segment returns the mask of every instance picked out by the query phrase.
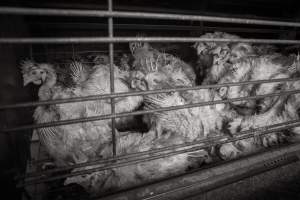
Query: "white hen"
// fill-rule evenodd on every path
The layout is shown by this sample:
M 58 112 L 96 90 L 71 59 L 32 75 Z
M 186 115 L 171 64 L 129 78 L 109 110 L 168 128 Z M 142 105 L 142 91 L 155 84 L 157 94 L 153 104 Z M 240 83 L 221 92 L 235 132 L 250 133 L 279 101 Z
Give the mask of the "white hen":
M 111 135 L 110 120 L 102 120 L 98 121 L 88 122 L 61 126 L 49 127 L 37 129 L 40 139 L 46 148 L 50 155 L 55 160 L 57 165 L 66 165 L 85 162 L 102 155 L 100 150 L 103 144 L 111 142 Z M 88 69 L 79 62 L 75 62 L 70 65 L 69 73 L 72 84 L 66 84 L 58 82 L 57 75 L 53 65 L 45 63 L 37 63 L 30 61 L 22 62 L 22 69 L 24 81 L 24 85 L 33 82 L 34 84 L 41 85 L 39 91 L 39 100 L 48 100 L 87 96 L 92 95 L 109 93 L 110 84 L 109 75 L 109 67 L 106 65 L 97 65 L 92 70 Z M 92 117 L 98 115 L 109 114 L 111 109 L 109 100 L 99 100 L 95 101 L 89 101 L 43 106 L 37 107 L 34 114 L 35 123 L 45 123 L 78 118 Z M 121 112 L 130 111 L 138 107 L 143 98 L 135 96 L 135 97 L 116 98 L 116 104 L 115 108 L 117 113 Z M 116 92 L 126 92 L 131 91 L 123 79 L 123 75 L 115 66 L 115 87 Z
M 125 189 L 147 183 L 157 180 L 181 174 L 187 171 L 190 166 L 196 167 L 201 165 L 204 162 L 209 162 L 210 160 L 206 152 L 201 150 L 193 151 L 194 152 L 180 154 L 154 160 L 111 169 L 92 173 L 81 176 L 75 176 L 66 179 L 65 184 L 78 183 L 84 187 L 89 193 L 95 195 L 110 191 L 111 192 L 115 192 L 121 189 Z M 119 155 L 123 154 L 127 154 L 149 150 L 169 146 L 176 144 L 181 144 L 184 139 L 180 136 L 174 136 L 167 139 L 163 138 L 157 139 L 154 132 L 149 132 L 145 134 L 135 133 L 127 133 L 124 135 L 119 137 L 117 143 Z M 92 168 L 100 166 L 91 166 L 85 168 L 75 169 L 74 172 Z

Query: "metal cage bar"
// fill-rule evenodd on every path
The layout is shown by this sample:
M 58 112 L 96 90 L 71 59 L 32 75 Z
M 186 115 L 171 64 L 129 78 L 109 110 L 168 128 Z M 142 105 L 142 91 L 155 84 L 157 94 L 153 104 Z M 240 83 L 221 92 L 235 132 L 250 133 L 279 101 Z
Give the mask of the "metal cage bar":
M 150 155 L 153 154 L 149 152 L 150 156 L 145 158 L 139 158 L 136 156 L 132 157 L 137 159 L 129 159 L 122 162 L 112 162 L 120 159 L 114 160 L 103 161 L 103 163 L 109 164 L 109 166 L 102 166 L 76 172 L 72 172 L 68 174 L 59 175 L 50 177 L 41 177 L 36 179 L 25 181 L 17 186 L 19 187 L 27 185 L 37 184 L 51 181 L 60 179 L 94 172 L 101 171 L 113 168 L 122 167 L 129 165 L 131 165 L 158 159 L 167 157 L 198 150 L 212 146 L 218 144 L 223 144 L 253 137 L 254 136 L 262 136 L 267 134 L 284 130 L 288 128 L 292 128 L 300 126 L 299 119 L 296 123 L 294 120 L 291 124 L 286 122 L 280 124 L 279 128 L 274 128 L 274 124 L 270 130 L 265 129 L 264 127 L 240 132 L 237 136 L 232 138 L 223 136 L 211 139 L 206 139 L 200 140 L 196 142 L 189 146 L 185 145 L 182 147 L 189 147 L 188 149 L 178 150 L 173 151 L 157 155 Z
M 30 102 L 11 104 L 4 105 L 0 105 L 0 110 L 7 109 L 11 109 L 27 107 L 57 104 L 76 102 L 89 101 L 102 100 L 112 98 L 124 97 L 133 96 L 146 95 L 162 93 L 181 91 L 207 89 L 225 87 L 235 86 L 239 86 L 251 84 L 256 84 L 269 83 L 280 82 L 299 81 L 300 79 L 300 78 L 283 78 L 281 79 L 259 80 L 251 81 L 237 82 L 217 84 L 209 85 L 205 85 L 189 87 L 183 87 L 164 89 L 153 90 L 143 91 L 138 91 L 119 93 L 115 93 L 99 95 L 94 95 L 90 96 L 80 97 L 64 99 L 60 99 L 41 101 Z
M 60 9 L 38 8 L 31 8 L 9 7 L 0 7 L 0 14 L 23 15 L 29 15 L 52 16 L 80 17 L 105 17 L 128 18 L 150 19 L 171 20 L 198 21 L 211 22 L 229 23 L 246 24 L 265 25 L 274 26 L 279 26 L 300 27 L 300 23 L 295 22 L 281 21 L 262 20 L 256 19 L 249 19 L 237 18 L 223 17 L 207 16 L 195 15 L 173 14 L 152 13 L 140 12 L 132 12 L 116 11 L 108 10 L 110 11 L 98 10 L 91 10 L 69 9 Z
M 93 165 L 97 165 L 124 160 L 128 162 L 127 159 L 133 158 L 137 158 L 143 156 L 149 156 L 156 153 L 162 153 L 165 151 L 170 151 L 182 148 L 189 147 L 190 147 L 204 143 L 216 143 L 219 141 L 228 142 L 228 139 L 232 139 L 231 137 L 219 136 L 215 137 L 206 139 L 202 139 L 197 141 L 184 143 L 182 144 L 178 144 L 166 147 L 154 149 L 147 151 L 132 153 L 124 155 L 113 157 L 115 158 L 103 159 L 89 162 L 85 163 L 76 164 L 71 166 L 63 167 L 58 168 L 40 172 L 27 173 L 26 176 L 20 176 L 16 178 L 18 179 L 27 178 L 41 176 L 49 175 L 56 172 L 68 170 L 76 168 L 84 167 Z M 236 136 L 236 138 L 242 137 L 249 136 L 255 134 L 255 132 L 262 131 L 262 135 L 264 130 L 265 131 L 274 131 L 274 128 L 277 128 L 283 126 L 287 126 L 291 128 L 298 125 L 299 122 L 300 124 L 300 120 L 293 120 L 289 121 L 276 124 L 258 128 L 251 130 L 243 131 L 238 134 L 242 134 L 242 136 Z
M 254 43 L 269 44 L 300 44 L 299 40 L 272 39 L 219 39 L 192 37 L 112 37 L 114 38 L 106 37 L 57 37 L 53 38 L 49 37 L 22 38 L 10 38 L 0 38 L 0 43 L 3 44 L 41 44 L 45 43 L 50 44 L 59 44 L 82 43 L 117 43 L 140 42 L 181 42 L 185 43 L 190 42 L 233 42 Z
M 274 93 L 263 95 L 244 97 L 235 98 L 223 100 L 212 101 L 196 103 L 182 105 L 176 106 L 165 107 L 140 111 L 129 112 L 125 112 L 114 114 L 102 115 L 90 117 L 82 118 L 67 120 L 63 120 L 55 122 L 43 123 L 32 125 L 27 125 L 16 127 L 9 128 L 5 128 L 1 129 L 1 132 L 5 133 L 7 132 L 11 132 L 30 129 L 34 129 L 48 127 L 65 125 L 78 123 L 102 120 L 114 118 L 118 118 L 128 116 L 132 116 L 152 113 L 156 112 L 167 111 L 182 109 L 189 108 L 204 106 L 216 104 L 228 103 L 233 102 L 246 100 L 250 100 L 263 98 L 270 97 L 285 95 L 290 95 L 298 93 L 300 93 L 300 90 L 294 90 L 290 91 L 286 91 L 279 93 Z
M 278 148 L 270 149 L 269 151 L 261 152 L 257 154 L 244 157 L 237 160 L 232 160 L 227 162 L 223 162 L 213 166 L 192 172 L 183 176 L 176 177 L 163 180 L 157 183 L 154 183 L 129 190 L 121 191 L 115 194 L 110 194 L 107 196 L 97 198 L 97 200 L 125 199 L 136 200 L 140 199 L 155 200 L 179 200 L 183 199 L 188 200 L 203 199 L 199 195 L 211 190 L 222 187 L 249 177 L 257 175 L 295 162 L 299 162 L 299 158 L 300 144 L 295 144 L 293 145 L 285 146 Z
M 109 53 L 110 71 L 110 92 L 113 93 L 115 92 L 114 73 L 114 45 L 113 43 L 109 43 Z M 115 131 L 116 124 L 114 116 L 112 119 L 111 117 L 112 131 L 112 141 L 113 145 L 112 146 L 113 156 L 116 156 L 116 151 L 117 153 L 116 146 L 116 129 Z M 110 38 L 112 38 L 114 33 L 113 32 L 113 19 L 114 18 L 110 17 L 108 19 L 108 34 Z M 111 110 L 111 114 L 114 115 L 115 115 L 115 101 L 114 97 L 112 97 L 110 98 Z M 112 0 L 108 0 L 108 11 L 111 12 L 112 12 L 113 7 Z
M 37 52 L 33 52 L 33 56 L 38 55 L 36 56 L 43 55 L 62 55 L 71 54 L 74 52 L 70 51 L 50 51 L 45 54 L 46 53 Z M 79 51 L 80 50 L 76 51 L 77 56 L 79 54 L 96 53 L 107 53 L 107 50 L 81 50 Z M 116 50 L 115 48 L 114 52 L 125 52 L 121 50 Z

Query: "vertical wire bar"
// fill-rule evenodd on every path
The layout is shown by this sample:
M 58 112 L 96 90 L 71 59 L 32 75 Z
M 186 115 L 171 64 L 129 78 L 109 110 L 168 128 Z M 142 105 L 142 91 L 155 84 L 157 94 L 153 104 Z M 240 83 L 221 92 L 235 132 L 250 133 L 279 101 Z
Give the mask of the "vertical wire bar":
M 114 50 L 114 46 L 112 42 L 110 42 L 109 44 L 109 48 L 110 66 L 110 89 L 111 93 L 114 93 L 114 56 L 113 58 Z M 111 122 L 112 124 L 111 129 L 112 127 L 112 143 L 113 143 L 112 147 L 113 152 L 113 156 L 116 156 L 116 141 L 115 122 L 115 118 L 112 118 Z M 109 37 L 112 38 L 113 36 L 113 19 L 114 18 L 110 17 L 108 19 L 108 27 Z M 111 114 L 115 114 L 115 103 L 114 98 L 111 98 Z M 112 12 L 112 0 L 108 0 L 108 11 L 111 12 Z
M 32 43 L 29 48 L 30 52 L 29 50 L 30 54 L 30 59 L 33 60 L 33 50 Z
M 75 59 L 75 48 L 73 42 L 72 44 L 72 56 L 73 62 Z
M 39 195 L 37 195 L 41 192 L 37 190 L 40 190 L 40 184 L 35 184 L 34 187 L 34 196 L 33 200 L 37 200 Z M 40 160 L 41 156 L 41 142 L 39 138 L 37 153 L 37 160 Z M 37 168 L 38 168 L 36 164 L 35 169 L 37 172 Z

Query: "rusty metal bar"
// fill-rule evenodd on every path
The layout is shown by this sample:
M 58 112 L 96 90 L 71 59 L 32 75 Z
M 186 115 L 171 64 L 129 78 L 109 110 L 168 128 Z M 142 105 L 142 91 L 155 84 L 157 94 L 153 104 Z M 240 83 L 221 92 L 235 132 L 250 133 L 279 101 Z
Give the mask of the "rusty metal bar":
M 227 103 L 241 101 L 246 100 L 250 100 L 263 98 L 270 97 L 285 95 L 290 95 L 298 93 L 300 93 L 300 90 L 294 90 L 290 91 L 286 91 L 279 93 L 272 93 L 270 94 L 253 96 L 245 97 L 234 98 L 230 99 L 213 101 L 204 102 L 189 104 L 175 106 L 165 107 L 154 109 L 139 111 L 130 112 L 126 112 L 114 114 L 102 115 L 90 117 L 73 119 L 68 120 L 64 120 L 53 122 L 43 123 L 31 125 L 27 125 L 15 127 L 4 128 L 0 130 L 0 133 L 3 133 L 12 132 L 30 129 L 34 129 L 48 127 L 66 125 L 84 122 L 86 122 L 102 120 L 114 118 L 118 118 L 122 117 L 139 115 L 152 113 L 156 112 L 167 111 L 182 109 L 197 107 L 218 104 Z
M 176 150 L 177 149 L 191 147 L 195 145 L 198 145 L 202 143 L 210 143 L 215 141 L 224 140 L 224 141 L 228 139 L 228 137 L 222 136 L 218 136 L 220 137 L 215 137 L 207 139 L 197 140 L 199 141 L 190 142 L 164 147 L 162 148 L 154 149 L 147 151 L 132 153 L 111 158 L 107 159 L 101 159 L 84 163 L 76 164 L 71 166 L 61 167 L 44 171 L 38 172 L 28 173 L 24 176 L 20 176 L 16 179 L 21 179 L 33 177 L 50 175 L 57 172 L 69 170 L 77 168 L 95 165 L 98 165 L 123 160 L 128 161 L 128 159 L 133 158 L 137 158 L 142 156 L 146 156 L 153 155 L 157 153 L 162 153 L 166 151 Z M 253 134 L 253 132 L 264 130 L 265 131 L 271 129 L 277 128 L 283 126 L 291 126 L 291 125 L 296 123 L 300 123 L 300 120 L 293 120 L 289 121 L 263 127 L 257 128 L 252 130 L 248 130 L 240 132 L 239 134 Z
M 274 148 L 269 151 L 232 161 L 221 163 L 215 166 L 179 176 L 177 177 L 171 178 L 147 185 L 113 194 L 103 197 L 98 197 L 99 200 L 122 199 L 138 200 L 142 199 L 146 200 L 167 200 L 172 199 L 176 200 L 187 199 L 200 199 L 194 196 L 244 179 L 250 177 L 257 175 L 270 170 L 296 162 L 299 162 L 299 158 L 300 144 L 295 144 L 293 145 L 285 146 L 278 148 Z
M 45 43 L 50 44 L 66 44 L 75 43 L 73 44 L 80 43 L 117 43 L 140 42 L 172 42 L 176 43 L 183 42 L 185 43 L 190 42 L 190 43 L 195 42 L 236 42 L 250 43 L 273 44 L 300 44 L 300 40 L 294 40 L 272 39 L 234 39 L 214 38 L 184 37 L 112 37 L 114 38 L 108 37 L 55 37 L 57 38 L 49 37 L 45 37 L 23 38 L 12 38 L 6 37 L 8 38 L 0 38 L 0 44 L 41 44 Z
M 243 131 L 238 134 L 233 138 L 222 136 L 214 138 L 209 138 L 198 141 L 196 145 L 191 145 L 191 147 L 187 149 L 171 151 L 160 155 L 152 155 L 151 153 L 149 157 L 141 158 L 136 157 L 138 156 L 133 156 L 133 159 L 131 160 L 127 158 L 125 161 L 116 163 L 117 162 L 110 163 L 109 161 L 109 166 L 102 166 L 76 172 L 72 172 L 68 174 L 59 175 L 50 177 L 42 177 L 22 182 L 17 186 L 20 187 L 27 185 L 37 184 L 74 176 L 81 175 L 94 172 L 99 171 L 120 167 L 137 164 L 143 162 L 145 162 L 162 158 L 173 156 L 179 154 L 186 153 L 199 150 L 205 148 L 210 147 L 217 144 L 223 144 L 240 140 L 250 138 L 254 136 L 260 136 L 268 134 L 274 132 L 276 132 L 300 126 L 300 122 L 299 121 L 293 124 L 282 125 L 280 124 L 279 128 L 272 128 L 268 130 L 266 128 L 262 127 L 251 130 Z M 184 143 L 185 147 L 190 147 L 185 144 Z M 103 164 L 108 162 L 103 161 Z M 273 127 L 276 125 L 272 125 Z
M 300 23 L 295 22 L 283 21 L 262 20 L 256 19 L 233 18 L 227 17 L 204 16 L 198 15 L 171 14 L 154 13 L 140 12 L 133 12 L 115 11 L 93 10 L 71 9 L 62 9 L 40 8 L 32 8 L 10 7 L 0 7 L 0 14 L 21 15 L 28 15 L 51 16 L 55 16 L 78 17 L 105 17 L 128 18 L 149 19 L 172 20 L 194 21 L 215 22 L 225 23 L 244 24 L 266 25 L 273 26 L 281 26 L 296 27 L 300 27 Z
M 114 45 L 113 43 L 109 43 L 109 48 L 110 74 L 110 92 L 113 93 L 115 92 L 114 73 Z M 112 137 L 112 148 L 113 156 L 116 156 L 116 133 L 116 129 L 115 131 L 116 124 L 114 116 L 112 119 L 111 117 Z M 114 18 L 110 17 L 108 19 L 108 35 L 111 39 L 113 36 L 113 19 Z M 111 114 L 114 115 L 115 115 L 115 101 L 114 97 L 112 97 L 110 98 L 111 110 Z M 112 4 L 112 0 L 108 0 L 108 11 L 111 12 L 112 12 L 112 8 L 113 6 Z
M 119 93 L 96 95 L 82 97 L 78 97 L 65 99 L 59 99 L 43 101 L 28 102 L 22 103 L 10 104 L 4 105 L 0 105 L 0 110 L 6 109 L 25 108 L 23 107 L 37 106 L 57 104 L 76 102 L 88 101 L 92 101 L 113 98 L 133 96 L 146 95 L 162 93 L 181 91 L 194 90 L 204 89 L 217 88 L 223 87 L 236 86 L 252 84 L 272 83 L 276 82 L 299 81 L 300 79 L 300 78 L 284 78 L 280 79 L 260 80 L 251 81 L 248 81 L 232 83 L 226 83 L 210 85 L 205 85 L 190 87 L 183 87 L 164 89 L 144 91 L 138 91 Z

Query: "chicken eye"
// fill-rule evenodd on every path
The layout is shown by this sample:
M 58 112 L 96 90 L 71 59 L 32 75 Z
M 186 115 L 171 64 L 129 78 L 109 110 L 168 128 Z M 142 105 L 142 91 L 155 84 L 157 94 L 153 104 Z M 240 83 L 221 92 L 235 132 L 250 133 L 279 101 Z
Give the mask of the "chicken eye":
M 236 53 L 232 53 L 231 55 L 233 58 L 237 58 L 238 57 Z
M 32 75 L 36 75 L 38 73 L 36 71 L 32 71 L 31 73 Z
M 227 92 L 227 87 L 221 87 L 219 90 L 219 95 L 220 93 L 221 97 L 225 96 Z

